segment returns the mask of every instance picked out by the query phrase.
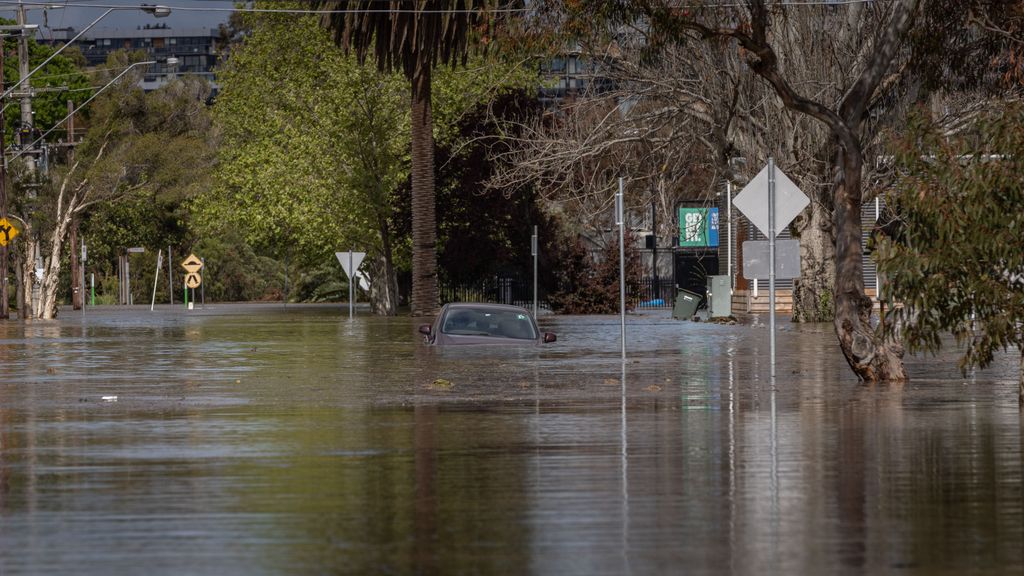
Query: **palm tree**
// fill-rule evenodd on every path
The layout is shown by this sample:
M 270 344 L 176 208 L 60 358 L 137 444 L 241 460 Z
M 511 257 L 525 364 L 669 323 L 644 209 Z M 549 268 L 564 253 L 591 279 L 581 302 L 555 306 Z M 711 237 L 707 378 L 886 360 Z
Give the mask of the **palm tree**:
M 320 0 L 319 9 L 339 11 L 324 14 L 320 22 L 333 32 L 335 44 L 353 50 L 361 64 L 371 52 L 380 69 L 389 72 L 400 68 L 411 82 L 411 145 L 413 273 L 411 307 L 413 316 L 433 315 L 439 306 L 437 274 L 435 195 L 431 99 L 431 71 L 438 63 L 453 64 L 466 58 L 471 30 L 486 21 L 485 11 L 489 0 Z

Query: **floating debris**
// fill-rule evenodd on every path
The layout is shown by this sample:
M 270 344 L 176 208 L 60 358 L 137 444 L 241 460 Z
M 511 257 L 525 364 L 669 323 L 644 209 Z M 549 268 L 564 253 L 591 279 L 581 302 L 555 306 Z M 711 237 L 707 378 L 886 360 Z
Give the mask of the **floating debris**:
M 454 386 L 452 382 L 446 379 L 441 378 L 437 378 L 431 383 L 430 387 L 436 389 L 450 389 Z
M 115 402 L 118 400 L 118 396 L 114 395 L 105 395 L 107 396 L 102 396 L 101 399 L 102 400 L 106 402 Z

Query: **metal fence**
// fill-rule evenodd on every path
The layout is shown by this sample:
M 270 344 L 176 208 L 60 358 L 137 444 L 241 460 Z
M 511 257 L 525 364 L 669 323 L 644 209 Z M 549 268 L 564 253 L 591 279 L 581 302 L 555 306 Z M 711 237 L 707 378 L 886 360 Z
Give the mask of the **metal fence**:
M 531 308 L 533 300 L 533 290 L 532 277 L 512 273 L 497 275 L 476 282 L 458 283 L 442 280 L 439 286 L 442 303 L 457 302 L 481 302 L 510 304 Z M 627 304 L 634 309 L 661 309 L 672 308 L 675 299 L 676 289 L 671 278 L 660 278 L 656 285 L 651 277 L 641 279 L 637 293 L 627 293 Z M 539 285 L 538 290 L 538 307 L 543 308 L 550 308 L 545 290 Z
M 629 305 L 635 309 L 650 309 L 673 308 L 676 292 L 673 279 L 660 278 L 656 284 L 651 277 L 646 277 L 641 279 L 638 293 L 626 295 Z
M 480 302 L 510 304 L 530 308 L 533 302 L 533 284 L 532 277 L 526 277 L 520 274 L 511 273 L 496 275 L 476 282 L 466 283 L 458 283 L 442 280 L 439 284 L 441 303 L 456 302 Z M 538 287 L 538 307 L 548 307 L 546 295 L 542 287 Z

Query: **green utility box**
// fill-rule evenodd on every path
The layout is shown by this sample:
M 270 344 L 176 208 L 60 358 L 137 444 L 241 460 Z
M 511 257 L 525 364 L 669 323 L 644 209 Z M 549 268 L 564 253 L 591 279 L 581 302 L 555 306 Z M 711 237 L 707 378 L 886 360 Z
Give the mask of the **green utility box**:
M 707 278 L 708 300 L 708 309 L 710 318 L 721 317 L 727 317 L 731 315 L 731 294 L 730 277 L 726 275 L 709 275 Z
M 698 308 L 702 298 L 699 294 L 683 289 L 678 289 L 673 312 L 673 318 L 678 319 L 684 319 L 688 320 L 693 318 Z

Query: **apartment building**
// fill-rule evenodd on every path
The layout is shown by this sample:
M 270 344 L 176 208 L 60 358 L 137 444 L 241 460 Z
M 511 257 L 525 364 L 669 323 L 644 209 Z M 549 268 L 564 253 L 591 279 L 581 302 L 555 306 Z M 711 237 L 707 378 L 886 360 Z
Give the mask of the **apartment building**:
M 217 28 L 189 28 L 175 29 L 162 24 L 146 25 L 131 29 L 101 29 L 87 32 L 75 42 L 90 66 L 103 65 L 111 53 L 122 49 L 132 51 L 142 50 L 153 59 L 158 60 L 174 57 L 178 60 L 176 65 L 153 64 L 146 72 L 142 81 L 142 87 L 148 91 L 159 87 L 174 77 L 184 75 L 196 75 L 204 77 L 215 87 L 214 70 L 218 62 L 217 43 L 220 34 Z M 41 43 L 56 45 L 65 43 L 79 33 L 72 28 L 49 31 L 37 41 Z

